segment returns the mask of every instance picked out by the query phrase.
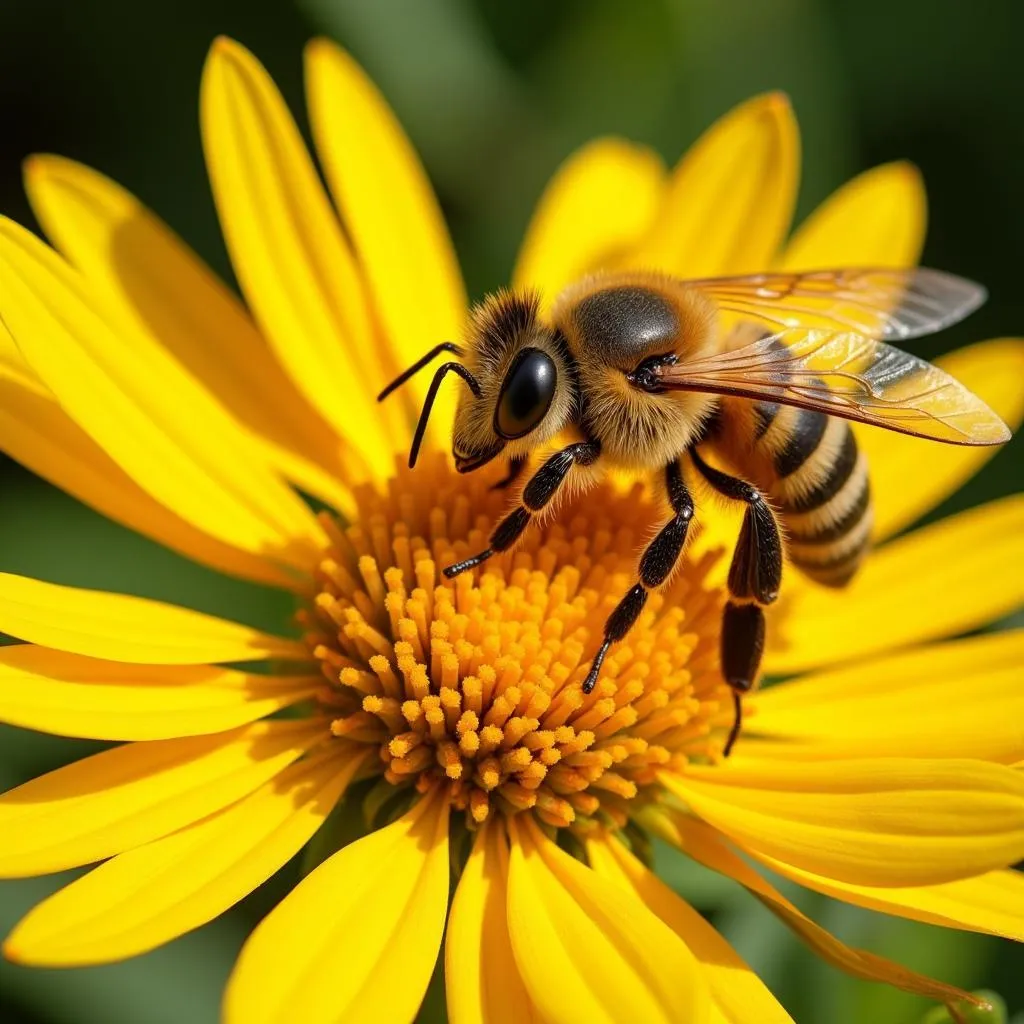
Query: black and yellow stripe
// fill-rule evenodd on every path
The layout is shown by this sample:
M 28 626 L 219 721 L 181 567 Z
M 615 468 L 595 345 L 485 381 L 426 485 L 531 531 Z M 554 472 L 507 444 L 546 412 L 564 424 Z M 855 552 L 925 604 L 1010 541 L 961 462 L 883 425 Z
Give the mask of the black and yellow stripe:
M 858 449 L 848 422 L 817 412 L 760 402 L 755 408 L 753 420 L 754 446 L 770 466 L 773 480 L 769 489 L 788 539 L 787 552 L 792 563 L 816 581 L 829 586 L 842 586 L 853 576 L 869 547 L 872 522 L 872 511 L 866 459 Z

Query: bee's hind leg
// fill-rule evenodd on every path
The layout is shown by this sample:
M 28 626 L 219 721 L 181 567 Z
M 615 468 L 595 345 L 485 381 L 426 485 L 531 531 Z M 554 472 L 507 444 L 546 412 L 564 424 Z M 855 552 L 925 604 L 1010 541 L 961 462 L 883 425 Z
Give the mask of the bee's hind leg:
M 444 574 L 448 579 L 478 566 L 497 553 L 503 552 L 511 548 L 529 524 L 534 514 L 544 509 L 555 496 L 573 465 L 588 466 L 594 463 L 600 455 L 601 448 L 598 440 L 587 440 L 571 444 L 550 456 L 530 479 L 523 490 L 521 504 L 499 522 L 491 534 L 489 546 L 481 552 L 444 569 Z
M 591 692 L 595 686 L 606 656 L 612 644 L 622 639 L 634 625 L 645 604 L 650 590 L 658 587 L 668 578 L 682 552 L 694 510 L 693 501 L 685 485 L 678 460 L 674 460 L 665 468 L 665 478 L 668 500 L 675 514 L 647 546 L 641 558 L 639 568 L 639 580 L 627 593 L 613 611 L 606 622 L 603 641 L 595 656 L 582 688 L 585 693 Z
M 744 502 L 747 508 L 731 564 L 727 583 L 729 595 L 724 611 L 721 638 L 721 668 L 726 681 L 733 690 L 734 721 L 722 753 L 728 756 L 739 734 L 742 720 L 740 695 L 751 690 L 756 682 L 765 643 L 765 621 L 763 608 L 776 600 L 781 583 L 782 565 L 782 542 L 775 516 L 758 489 L 752 485 L 709 466 L 694 449 L 690 454 L 695 467 L 714 489 L 727 498 Z

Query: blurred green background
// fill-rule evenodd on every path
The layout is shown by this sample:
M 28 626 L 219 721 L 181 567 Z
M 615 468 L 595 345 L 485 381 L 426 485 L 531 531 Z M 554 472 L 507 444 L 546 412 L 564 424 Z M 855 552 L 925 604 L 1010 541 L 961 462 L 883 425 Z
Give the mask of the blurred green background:
M 894 158 L 910 158 L 925 172 L 932 221 L 924 262 L 978 279 L 991 289 L 990 303 L 967 323 L 917 348 L 928 357 L 975 339 L 1024 332 L 1020 247 L 1024 234 L 1024 77 L 1019 70 L 1024 8 L 1017 0 L 859 0 L 654 0 L 629 4 L 615 0 L 298 0 L 184 0 L 150 7 L 131 0 L 4 0 L 0 5 L 0 212 L 32 224 L 20 184 L 20 161 L 31 151 L 53 151 L 85 161 L 121 181 L 160 213 L 221 272 L 231 277 L 204 173 L 197 124 L 198 82 L 206 47 L 218 32 L 239 38 L 267 65 L 302 120 L 301 47 L 310 36 L 324 32 L 348 47 L 377 80 L 418 145 L 444 204 L 474 298 L 505 281 L 532 204 L 555 166 L 582 141 L 611 132 L 649 143 L 672 163 L 702 129 L 736 102 L 765 89 L 784 88 L 792 97 L 803 129 L 804 173 L 800 217 L 856 171 Z M 285 611 L 276 595 L 220 578 L 106 522 L 8 461 L 0 464 L 0 569 L 173 600 L 271 626 Z M 201 1024 L 215 1021 L 220 991 L 244 935 L 294 878 L 294 864 L 231 913 L 200 932 L 126 964 L 67 972 L 33 971 L 0 964 L 0 1021 L 45 1024 Z M 665 855 L 664 873 L 735 942 L 801 1024 L 911 1024 L 922 1019 L 924 1003 L 884 988 L 849 981 L 811 957 L 760 907 L 712 874 Z M 1024 959 L 1018 946 L 889 919 L 804 893 L 795 900 L 841 937 L 968 988 L 988 986 L 1004 993 L 1015 1021 L 1024 1022 Z M 0 790 L 95 749 L 97 745 L 3 729 L 0 733 Z M 1014 443 L 940 512 L 946 512 L 1021 489 L 1021 444 Z M 61 881 L 64 877 L 0 884 L 0 932 Z M 443 999 L 436 985 L 423 1017 L 443 1021 Z

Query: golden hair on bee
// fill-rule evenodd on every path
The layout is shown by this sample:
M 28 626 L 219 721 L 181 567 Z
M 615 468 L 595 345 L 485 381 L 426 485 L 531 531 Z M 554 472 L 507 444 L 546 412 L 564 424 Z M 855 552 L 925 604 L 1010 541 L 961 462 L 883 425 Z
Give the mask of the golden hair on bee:
M 681 391 L 656 396 L 635 388 L 628 375 L 643 361 L 652 357 L 683 361 L 709 355 L 718 349 L 718 323 L 714 305 L 697 290 L 686 288 L 679 281 L 657 272 L 594 274 L 564 289 L 552 307 L 551 320 L 565 339 L 578 368 L 579 387 L 590 433 L 601 442 L 603 461 L 625 470 L 646 471 L 663 468 L 670 459 L 683 453 L 718 404 L 713 396 Z
M 453 453 L 460 471 L 478 468 L 502 452 L 512 458 L 529 452 L 546 443 L 565 426 L 571 415 L 575 391 L 570 379 L 571 369 L 566 351 L 555 330 L 540 320 L 540 297 L 533 291 L 514 292 L 501 290 L 472 309 L 464 344 L 466 368 L 479 380 L 481 395 L 463 394 L 458 404 L 453 434 Z

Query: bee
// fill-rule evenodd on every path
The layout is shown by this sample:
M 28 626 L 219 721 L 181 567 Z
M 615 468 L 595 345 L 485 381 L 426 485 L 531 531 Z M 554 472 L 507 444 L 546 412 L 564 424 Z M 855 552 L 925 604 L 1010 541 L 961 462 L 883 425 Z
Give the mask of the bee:
M 537 516 L 546 511 L 569 479 L 586 484 L 607 467 L 661 476 L 671 515 L 640 556 L 636 581 L 610 615 L 582 689 L 592 691 L 610 647 L 629 633 L 651 592 L 664 584 L 681 557 L 696 509 L 686 479 L 702 478 L 710 489 L 746 508 L 728 574 L 720 647 L 721 670 L 733 693 L 734 721 L 724 750 L 727 756 L 740 732 L 742 696 L 756 684 L 766 635 L 764 611 L 780 594 L 784 549 L 792 566 L 824 586 L 840 587 L 852 578 L 869 548 L 872 510 L 867 467 L 848 420 L 955 445 L 999 445 L 1011 437 L 1006 425 L 979 398 L 934 365 L 888 344 L 936 332 L 962 319 L 985 300 L 983 287 L 950 274 L 924 269 L 849 268 L 683 281 L 655 273 L 613 272 L 592 275 L 564 289 L 545 318 L 538 294 L 500 292 L 473 309 L 466 344 L 441 343 L 383 390 L 382 399 L 446 350 L 460 357 L 438 367 L 428 390 L 409 456 L 414 466 L 437 390 L 448 373 L 457 373 L 467 385 L 457 408 L 451 447 L 457 471 L 471 473 L 501 456 L 508 458 L 507 487 L 522 472 L 531 453 L 560 438 L 566 442 L 546 458 L 525 484 L 516 507 L 495 526 L 486 549 L 443 570 L 449 579 L 512 547 Z

